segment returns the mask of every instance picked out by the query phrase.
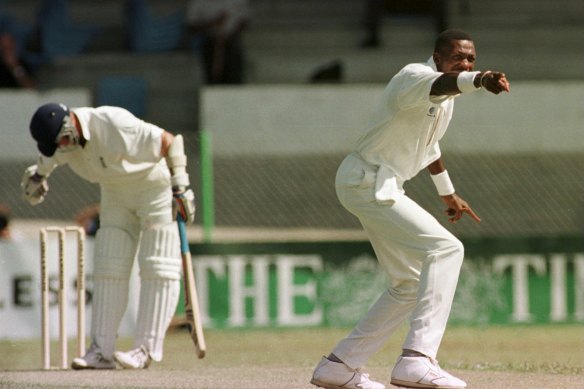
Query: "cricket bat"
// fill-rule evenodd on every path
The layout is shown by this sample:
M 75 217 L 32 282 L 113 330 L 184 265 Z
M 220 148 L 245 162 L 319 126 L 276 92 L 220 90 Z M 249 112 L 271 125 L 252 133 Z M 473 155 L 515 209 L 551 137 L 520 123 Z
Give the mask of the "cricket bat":
M 204 358 L 206 351 L 206 346 L 203 332 L 202 321 L 199 306 L 197 293 L 195 285 L 195 280 L 189 246 L 186 234 L 186 225 L 180 213 L 177 214 L 177 221 L 181 246 L 181 251 L 183 270 L 183 276 L 185 303 L 185 312 L 190 335 L 194 343 L 196 353 L 199 359 Z

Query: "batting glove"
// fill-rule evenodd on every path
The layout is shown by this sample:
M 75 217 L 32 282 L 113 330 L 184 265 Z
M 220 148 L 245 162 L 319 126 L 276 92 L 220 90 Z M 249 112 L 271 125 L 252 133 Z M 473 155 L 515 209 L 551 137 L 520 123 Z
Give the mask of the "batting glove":
M 177 192 L 173 193 L 173 216 L 175 220 L 179 213 L 186 224 L 190 224 L 194 223 L 196 209 L 194 192 L 190 189 L 185 191 Z
M 49 188 L 46 177 L 37 174 L 37 165 L 32 165 L 26 169 L 22 178 L 21 183 L 21 189 L 22 189 L 24 198 L 33 206 L 42 203 L 45 197 L 48 192 Z

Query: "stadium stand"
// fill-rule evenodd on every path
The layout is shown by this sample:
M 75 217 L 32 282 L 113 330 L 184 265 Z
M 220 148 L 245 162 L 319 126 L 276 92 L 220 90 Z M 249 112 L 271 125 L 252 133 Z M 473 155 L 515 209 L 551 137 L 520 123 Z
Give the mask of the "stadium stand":
M 380 28 L 384 43 L 376 50 L 363 50 L 358 46 L 363 34 L 363 2 L 354 0 L 252 0 L 253 21 L 244 38 L 249 64 L 248 83 L 252 85 L 273 84 L 307 84 L 315 69 L 333 61 L 343 66 L 343 83 L 386 83 L 391 75 L 406 63 L 426 59 L 431 51 L 435 35 L 434 23 L 406 16 L 387 16 Z M 76 0 L 68 2 L 66 26 L 98 26 L 100 31 L 89 41 L 89 28 L 80 34 L 87 42 L 78 42 L 72 56 L 57 57 L 39 67 L 41 89 L 80 87 L 91 89 L 97 102 L 103 79 L 108 76 L 139 77 L 148 85 L 144 118 L 173 131 L 185 133 L 191 160 L 198 158 L 200 115 L 198 111 L 199 93 L 203 86 L 200 65 L 184 36 L 179 36 L 180 13 L 187 0 L 142 0 L 149 7 L 143 17 L 150 23 L 168 24 L 168 36 L 163 43 L 131 43 L 132 29 L 128 30 L 123 2 L 115 0 Z M 560 7 L 557 0 L 490 0 L 450 0 L 448 4 L 448 24 L 470 31 L 477 43 L 481 68 L 504 69 L 512 81 L 525 80 L 582 80 L 584 65 L 584 3 L 580 0 L 563 0 Z M 215 160 L 217 202 L 222 204 L 216 215 L 216 224 L 233 226 L 358 228 L 356 221 L 337 204 L 330 184 L 341 155 L 306 158 L 305 162 L 283 159 Z M 550 194 L 558 203 L 570 205 L 559 219 L 550 205 L 551 197 L 534 198 L 531 176 L 541 160 L 537 155 L 500 157 L 453 155 L 450 162 L 453 171 L 460 171 L 458 179 L 471 181 L 487 166 L 489 171 L 502 173 L 502 182 L 512 182 L 493 195 L 476 188 L 465 196 L 490 205 L 482 212 L 499 215 L 481 233 L 534 235 L 576 233 L 582 230 L 582 174 L 584 161 L 581 155 L 550 155 L 543 185 L 569 189 Z M 55 175 L 51 188 L 70 188 L 73 182 L 77 190 L 62 192 L 67 199 L 65 207 L 57 196 L 50 196 L 37 210 L 24 206 L 20 198 L 18 184 L 26 163 L 3 160 L 0 164 L 0 184 L 3 202 L 7 202 L 16 218 L 45 218 L 70 219 L 76 211 L 99 199 L 94 186 L 82 183 L 67 170 Z M 32 26 L 43 1 L 33 0 L 4 1 L 0 3 L 0 11 L 24 26 Z M 311 184 L 285 200 L 281 207 L 270 209 L 277 201 L 271 198 L 284 184 L 302 181 L 308 178 Z M 412 183 L 410 191 L 425 207 L 437 208 L 432 186 Z M 507 200 L 509 193 L 527 199 L 524 208 L 533 210 L 528 216 Z M 286 177 L 286 181 L 266 181 L 266 165 L 273 169 L 269 176 Z M 196 184 L 199 179 L 198 164 L 191 164 L 191 178 Z M 258 182 L 262 184 L 246 186 L 245 182 Z M 485 196 L 496 196 L 492 204 Z
M 127 0 L 124 9 L 128 33 L 128 40 L 130 49 L 136 52 L 166 52 L 172 50 L 177 49 L 181 43 L 185 26 L 184 9 L 177 8 L 172 14 L 160 16 L 153 14 L 147 3 L 143 0 Z

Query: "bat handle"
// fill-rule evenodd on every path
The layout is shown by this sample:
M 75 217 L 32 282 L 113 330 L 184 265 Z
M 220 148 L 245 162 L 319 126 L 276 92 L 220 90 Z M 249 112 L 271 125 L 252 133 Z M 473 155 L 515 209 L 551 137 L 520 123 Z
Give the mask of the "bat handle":
M 185 254 L 185 253 L 189 252 L 188 239 L 187 241 L 186 230 L 186 224 L 181 214 L 179 213 L 178 212 L 177 218 L 177 222 L 179 233 L 181 249 L 181 254 Z

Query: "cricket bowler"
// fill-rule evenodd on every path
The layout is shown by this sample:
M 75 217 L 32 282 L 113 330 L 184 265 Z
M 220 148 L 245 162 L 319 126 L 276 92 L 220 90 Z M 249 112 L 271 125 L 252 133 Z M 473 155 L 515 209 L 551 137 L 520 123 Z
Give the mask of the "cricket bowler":
M 403 184 L 427 168 L 446 209 L 448 220 L 456 223 L 465 213 L 476 221 L 480 220 L 468 203 L 456 193 L 441 157 L 439 142 L 444 135 L 452 116 L 454 100 L 457 96 L 482 89 L 495 94 L 511 90 L 505 74 L 493 71 L 473 71 L 477 57 L 473 41 L 467 33 L 459 30 L 448 30 L 438 35 L 432 57 L 426 62 L 409 64 L 399 71 L 388 83 L 366 129 L 353 152 L 346 157 L 339 167 L 336 178 L 337 196 L 344 207 L 359 219 L 389 280 L 388 288 L 356 326 L 315 368 L 311 384 L 328 389 L 384 389 L 384 384 L 372 380 L 361 370 L 369 358 L 379 350 L 404 321 L 409 320 L 409 330 L 391 375 L 391 385 L 411 388 L 459 389 L 467 387 L 465 382 L 440 368 L 436 358 L 448 319 L 464 255 L 463 244 L 430 214 L 405 194 Z

